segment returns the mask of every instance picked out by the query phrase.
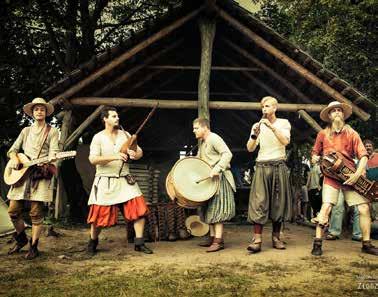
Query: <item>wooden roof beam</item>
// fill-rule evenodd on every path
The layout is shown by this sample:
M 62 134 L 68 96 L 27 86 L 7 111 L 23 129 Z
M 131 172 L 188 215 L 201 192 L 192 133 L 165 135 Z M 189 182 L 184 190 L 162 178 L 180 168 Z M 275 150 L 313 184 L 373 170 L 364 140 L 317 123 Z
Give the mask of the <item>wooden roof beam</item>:
M 289 57 L 284 53 L 269 43 L 250 29 L 241 23 L 225 11 L 216 5 L 214 5 L 214 9 L 218 14 L 222 18 L 232 26 L 240 32 L 245 35 L 259 46 L 272 55 L 284 63 L 293 70 L 298 73 L 320 89 L 324 92 L 329 96 L 340 102 L 345 103 L 349 105 L 353 108 L 353 112 L 359 117 L 366 122 L 370 118 L 370 114 L 366 112 L 362 109 L 354 104 L 352 102 L 319 78 L 294 60 Z
M 268 94 L 273 96 L 283 102 L 288 102 L 288 101 L 273 89 L 267 85 L 262 81 L 251 74 L 247 72 L 242 72 L 242 73 L 246 78 L 250 80 L 255 84 L 260 87 L 268 93 Z M 218 54 L 223 57 L 221 58 L 223 59 L 232 65 L 237 65 L 232 59 L 222 54 Z
M 166 47 L 154 54 L 150 56 L 146 59 L 140 64 L 134 67 L 114 80 L 109 83 L 99 90 L 93 95 L 98 96 L 103 95 L 107 92 L 117 87 L 122 83 L 126 81 L 132 76 L 140 70 L 145 67 L 149 67 L 147 65 L 151 63 L 165 54 L 172 50 L 176 48 L 183 43 L 183 39 L 180 40 L 175 42 Z
M 302 119 L 306 121 L 316 132 L 318 132 L 323 129 L 322 128 L 305 110 L 299 110 L 298 113 Z
M 175 70 L 200 70 L 200 66 L 177 65 L 176 65 L 150 65 L 152 66 L 148 66 L 145 68 L 152 69 Z M 252 72 L 261 71 L 261 69 L 256 67 L 240 67 L 220 66 L 211 66 L 211 71 L 215 70 L 216 71 L 250 71 Z
M 202 6 L 183 17 L 177 20 L 171 24 L 144 40 L 127 51 L 104 66 L 99 69 L 89 76 L 62 93 L 55 97 L 48 102 L 54 105 L 59 104 L 62 98 L 70 98 L 78 92 L 92 83 L 97 79 L 103 75 L 107 73 L 116 67 L 120 65 L 133 56 L 157 41 L 168 35 L 176 29 L 180 27 L 193 18 L 199 14 L 205 7 L 203 4 Z
M 223 39 L 224 43 L 225 43 L 234 50 L 240 54 L 253 63 L 257 65 L 267 72 L 267 73 L 286 87 L 296 96 L 303 101 L 307 103 L 313 103 L 313 101 L 306 95 L 298 89 L 290 82 L 277 73 L 270 67 L 265 64 L 251 54 L 234 43 L 228 39 Z
M 129 98 L 118 98 L 110 97 L 112 98 L 96 97 L 80 97 L 71 99 L 71 104 L 79 106 L 96 106 L 101 105 L 124 106 L 137 107 L 150 108 L 154 107 L 159 102 L 159 108 L 172 109 L 196 109 L 198 106 L 198 100 L 175 100 L 153 99 Z M 260 102 L 238 101 L 209 101 L 209 107 L 213 109 L 249 110 L 261 110 L 261 106 Z M 313 104 L 292 104 L 282 103 L 277 106 L 279 111 L 296 112 L 302 109 L 311 112 L 320 112 L 327 105 Z

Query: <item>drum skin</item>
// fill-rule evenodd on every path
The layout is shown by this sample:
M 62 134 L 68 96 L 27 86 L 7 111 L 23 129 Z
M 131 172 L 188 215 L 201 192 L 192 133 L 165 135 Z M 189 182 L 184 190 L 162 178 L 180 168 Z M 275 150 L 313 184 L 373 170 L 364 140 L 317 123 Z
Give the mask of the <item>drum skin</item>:
M 166 178 L 166 187 L 168 195 L 171 199 L 175 198 L 178 205 L 187 208 L 196 208 L 204 204 L 208 200 L 214 196 L 218 190 L 219 186 L 219 178 L 210 178 L 197 183 L 197 181 L 210 176 L 211 166 L 206 162 L 196 157 L 189 157 L 178 160 Z

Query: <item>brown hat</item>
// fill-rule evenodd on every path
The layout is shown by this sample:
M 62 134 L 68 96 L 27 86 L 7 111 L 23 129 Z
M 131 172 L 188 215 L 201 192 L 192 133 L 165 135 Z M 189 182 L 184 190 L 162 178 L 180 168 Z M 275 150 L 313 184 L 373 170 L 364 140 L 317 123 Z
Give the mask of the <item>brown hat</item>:
M 51 104 L 46 102 L 45 99 L 37 97 L 32 100 L 32 102 L 25 104 L 23 108 L 24 113 L 31 117 L 33 117 L 33 109 L 35 105 L 44 105 L 46 108 L 46 116 L 50 116 L 54 111 L 54 106 Z
M 335 108 L 337 107 L 342 108 L 344 115 L 344 121 L 352 115 L 352 108 L 350 105 L 336 101 L 333 101 L 329 103 L 327 107 L 324 108 L 320 113 L 320 117 L 323 121 L 328 122 L 330 122 L 329 116 L 328 115 L 331 109 Z
M 206 235 L 209 231 L 209 225 L 201 221 L 199 216 L 197 215 L 191 215 L 193 216 L 189 216 L 185 221 L 185 225 L 189 232 L 194 236 L 202 236 Z

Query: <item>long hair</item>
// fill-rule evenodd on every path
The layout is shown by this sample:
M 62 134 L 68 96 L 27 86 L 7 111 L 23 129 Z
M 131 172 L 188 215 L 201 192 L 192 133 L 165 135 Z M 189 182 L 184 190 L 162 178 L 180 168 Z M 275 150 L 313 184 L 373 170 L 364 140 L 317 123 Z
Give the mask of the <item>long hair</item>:
M 325 133 L 326 137 L 330 140 L 332 140 L 334 133 L 332 130 L 332 123 L 329 123 L 325 129 Z M 342 131 L 346 131 L 347 134 L 349 134 L 356 131 L 349 125 L 348 124 L 344 124 Z

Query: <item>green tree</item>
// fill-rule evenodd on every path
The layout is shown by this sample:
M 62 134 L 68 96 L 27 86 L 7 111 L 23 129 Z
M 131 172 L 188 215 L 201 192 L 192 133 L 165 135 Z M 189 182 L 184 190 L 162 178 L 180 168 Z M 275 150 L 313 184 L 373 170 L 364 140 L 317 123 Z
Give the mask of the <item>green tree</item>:
M 374 0 L 366 1 L 304 0 L 280 0 L 268 1 L 264 0 L 258 16 L 273 28 L 302 48 L 319 61 L 328 69 L 336 73 L 341 77 L 366 94 L 368 98 L 378 104 L 378 84 L 377 80 L 378 70 L 378 55 L 376 47 L 378 43 L 378 1 Z M 353 121 L 352 125 L 357 128 L 363 137 L 375 138 L 378 142 L 376 122 L 377 118 L 376 111 L 371 109 L 372 119 L 364 123 Z
M 65 0 L 10 0 L 1 2 L 0 7 L 0 87 L 0 116 L 5 123 L 0 128 L 0 144 L 6 144 L 17 135 L 20 129 L 12 129 L 19 123 L 23 124 L 20 109 L 25 102 L 38 95 L 45 89 L 88 60 L 95 54 L 122 41 L 127 38 L 144 25 L 160 15 L 171 6 L 181 1 L 174 0 Z

